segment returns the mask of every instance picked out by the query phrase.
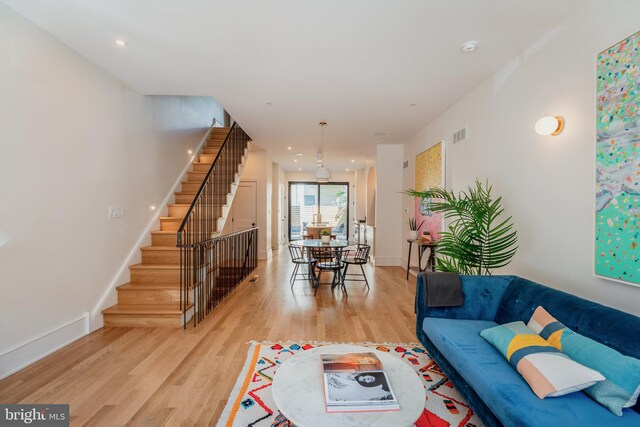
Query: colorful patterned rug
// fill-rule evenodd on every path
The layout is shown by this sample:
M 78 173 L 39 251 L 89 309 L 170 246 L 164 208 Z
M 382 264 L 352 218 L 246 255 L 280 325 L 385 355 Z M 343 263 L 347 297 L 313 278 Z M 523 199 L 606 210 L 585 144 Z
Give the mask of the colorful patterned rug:
M 279 413 L 275 405 L 271 391 L 272 379 L 280 364 L 295 354 L 326 344 L 318 343 L 264 343 L 252 342 L 245 365 L 237 381 L 218 422 L 217 427 L 296 427 Z M 421 376 L 427 393 L 424 412 L 414 426 L 418 427 L 444 427 L 448 426 L 469 427 L 477 427 L 483 425 L 451 383 L 422 347 L 411 344 L 358 344 L 374 349 L 390 353 L 403 360 Z

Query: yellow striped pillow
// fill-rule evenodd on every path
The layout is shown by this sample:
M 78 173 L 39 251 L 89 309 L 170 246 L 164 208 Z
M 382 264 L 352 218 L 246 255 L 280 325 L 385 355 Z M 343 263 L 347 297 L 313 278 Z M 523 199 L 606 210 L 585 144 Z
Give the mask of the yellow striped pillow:
M 555 397 L 579 391 L 605 379 L 599 372 L 584 366 L 572 360 L 557 349 L 522 322 L 518 321 L 483 330 L 480 335 L 498 349 L 509 362 L 520 374 L 539 398 Z

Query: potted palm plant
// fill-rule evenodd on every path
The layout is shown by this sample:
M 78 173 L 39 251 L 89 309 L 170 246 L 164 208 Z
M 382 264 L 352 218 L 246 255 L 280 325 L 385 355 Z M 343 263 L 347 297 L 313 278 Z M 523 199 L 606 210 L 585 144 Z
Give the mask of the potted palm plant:
M 330 243 L 331 236 L 329 231 L 325 229 L 321 231 L 321 239 L 323 244 L 327 244 Z
M 441 233 L 438 247 L 439 261 L 436 268 L 441 271 L 454 272 L 461 274 L 490 275 L 492 270 L 508 265 L 517 251 L 517 233 L 514 229 L 511 216 L 505 219 L 502 216 L 504 210 L 501 205 L 502 197 L 492 198 L 492 188 L 487 181 L 484 185 L 476 179 L 475 185 L 468 187 L 466 191 L 455 193 L 442 188 L 432 188 L 424 191 L 408 190 L 403 191 L 409 196 L 432 199 L 431 208 L 433 212 L 442 212 L 444 217 L 449 223 L 448 230 Z

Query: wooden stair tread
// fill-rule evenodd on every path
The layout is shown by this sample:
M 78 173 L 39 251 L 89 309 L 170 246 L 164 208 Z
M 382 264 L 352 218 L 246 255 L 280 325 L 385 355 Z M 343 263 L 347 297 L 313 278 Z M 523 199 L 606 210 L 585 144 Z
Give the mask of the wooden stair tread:
M 116 315 L 121 314 L 159 314 L 182 315 L 182 311 L 179 304 L 117 304 L 101 311 L 104 314 Z M 190 304 L 187 308 L 188 309 L 194 304 Z
M 177 251 L 180 249 L 176 246 L 155 246 L 151 245 L 149 246 L 141 247 L 140 249 L 144 251 Z
M 181 221 L 185 218 L 181 217 L 165 216 L 161 216 L 160 219 L 163 220 L 170 220 Z
M 179 283 L 175 284 L 151 283 L 133 283 L 129 282 L 122 285 L 115 287 L 120 290 L 170 290 L 179 289 Z
M 180 290 L 180 283 L 133 283 L 129 282 L 122 285 L 117 286 L 116 289 L 123 290 L 137 290 L 141 291 L 156 290 Z M 189 287 L 189 289 L 193 289 L 196 286 L 192 283 Z
M 131 269 L 141 269 L 139 270 L 148 269 L 160 269 L 173 270 L 177 270 L 181 269 L 179 265 L 169 264 L 136 264 L 129 267 Z

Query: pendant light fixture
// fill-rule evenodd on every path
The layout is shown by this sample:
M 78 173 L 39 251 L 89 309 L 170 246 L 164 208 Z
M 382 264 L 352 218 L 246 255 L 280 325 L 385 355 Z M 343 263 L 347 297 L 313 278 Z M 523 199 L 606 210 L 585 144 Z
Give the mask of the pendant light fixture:
M 325 183 L 331 181 L 331 173 L 330 169 L 324 167 L 323 153 L 324 151 L 324 127 L 328 124 L 322 120 L 319 124 L 321 128 L 321 138 L 322 144 L 321 149 L 318 153 L 317 158 L 318 166 L 315 172 L 315 178 L 316 182 L 321 183 Z

